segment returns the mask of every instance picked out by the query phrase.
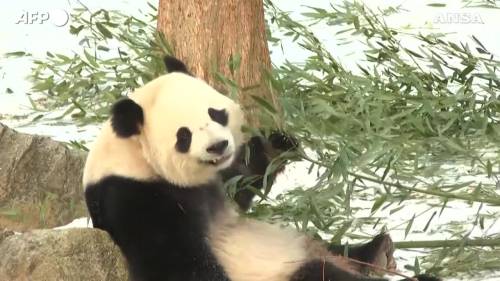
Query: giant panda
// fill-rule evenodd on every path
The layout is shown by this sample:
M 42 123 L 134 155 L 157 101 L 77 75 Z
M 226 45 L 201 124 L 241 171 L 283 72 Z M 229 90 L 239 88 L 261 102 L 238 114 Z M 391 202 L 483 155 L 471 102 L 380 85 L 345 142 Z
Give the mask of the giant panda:
M 383 280 L 362 275 L 356 267 L 340 256 L 333 256 L 326 246 L 295 231 L 240 216 L 227 201 L 221 189 L 223 179 L 238 172 L 262 174 L 267 162 L 265 139 L 246 136 L 241 129 L 245 121 L 243 113 L 239 105 L 189 73 L 182 62 L 170 56 L 164 61 L 170 72 L 153 80 L 112 106 L 110 119 L 104 124 L 88 155 L 84 170 L 83 182 L 86 202 L 94 227 L 107 231 L 121 250 L 127 262 L 131 280 L 138 281 L 310 281 L 328 280 L 335 281 L 372 281 Z M 380 237 L 358 249 L 365 254 L 376 251 L 386 239 Z M 248 165 L 242 162 L 242 146 L 249 143 L 255 154 Z M 295 146 L 279 138 L 270 141 L 276 147 L 287 148 Z M 252 196 L 248 194 L 240 197 L 240 208 L 248 208 Z M 422 276 L 421 281 L 438 280 Z

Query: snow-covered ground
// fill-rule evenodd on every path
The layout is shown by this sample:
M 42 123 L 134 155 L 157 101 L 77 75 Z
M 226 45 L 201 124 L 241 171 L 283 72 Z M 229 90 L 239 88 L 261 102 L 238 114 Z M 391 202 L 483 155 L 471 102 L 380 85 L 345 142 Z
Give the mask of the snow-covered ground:
M 68 24 L 60 27 L 71 8 L 76 7 L 80 1 L 68 0 L 39 1 L 35 0 L 22 0 L 11 2 L 0 9 L 0 56 L 4 53 L 15 51 L 25 51 L 41 57 L 46 51 L 57 52 L 67 52 L 77 47 L 77 42 L 67 31 Z M 412 28 L 434 28 L 442 32 L 452 32 L 450 38 L 470 42 L 470 35 L 474 34 L 491 52 L 500 54 L 500 36 L 493 36 L 500 25 L 500 11 L 495 9 L 462 9 L 463 0 L 443 1 L 448 5 L 443 8 L 434 8 L 427 5 L 438 1 L 376 0 L 363 1 L 371 7 L 401 4 L 406 11 L 385 19 L 389 25 Z M 26 95 L 29 91 L 30 85 L 23 79 L 30 70 L 30 65 L 26 59 L 12 61 L 0 59 L 0 117 L 1 121 L 23 132 L 47 135 L 61 141 L 82 140 L 90 141 L 94 138 L 98 130 L 95 126 L 80 128 L 74 125 L 55 126 L 47 125 L 24 125 L 27 121 L 1 117 L 26 114 L 30 112 L 30 103 Z M 314 185 L 316 179 L 314 174 L 307 174 L 308 163 L 300 162 L 288 166 L 284 174 L 279 176 L 272 190 L 271 198 L 292 187 L 301 186 L 305 187 Z M 355 64 L 363 60 L 362 44 L 346 47 L 338 44 L 333 32 L 323 26 L 313 27 L 319 37 L 333 54 L 342 59 L 348 68 L 350 63 Z M 470 205 L 458 201 L 448 205 L 441 215 L 434 219 L 433 226 L 457 220 L 466 220 L 474 217 L 478 209 L 478 204 Z M 416 203 L 412 208 L 405 208 L 401 211 L 390 215 L 390 228 L 394 241 L 405 241 L 404 229 L 405 223 L 416 213 L 424 212 L 428 206 Z M 146 1 L 116 0 L 103 1 L 95 0 L 81 0 L 85 5 L 92 9 L 117 9 L 129 14 L 136 14 L 139 9 L 146 7 Z M 276 0 L 275 2 L 282 10 L 293 11 L 293 15 L 298 17 L 306 10 L 305 6 L 328 7 L 329 0 L 316 0 L 300 1 Z M 298 62 L 306 58 L 306 53 L 290 44 L 283 50 L 278 47 L 271 47 L 273 63 L 280 64 L 287 58 Z M 407 239 L 414 240 L 439 239 L 450 238 L 446 232 L 435 231 L 430 230 L 426 233 L 411 232 Z M 49 21 L 41 23 L 27 24 L 19 22 L 25 12 L 47 14 L 52 15 Z M 414 257 L 422 254 L 417 251 L 396 251 L 399 268 L 406 264 L 413 264 Z M 500 222 L 494 221 L 482 231 L 478 227 L 473 230 L 472 237 L 479 237 L 493 233 L 500 233 Z M 88 218 L 82 218 L 60 228 L 74 227 L 89 227 Z M 425 225 L 430 215 L 415 218 L 414 225 Z M 470 280 L 500 280 L 500 272 L 489 276 Z M 386 210 L 378 212 L 379 216 L 389 215 Z M 13 94 L 5 94 L 7 88 L 13 89 Z M 354 204 L 363 204 L 367 202 L 355 201 Z M 359 216 L 368 216 L 368 213 L 360 213 Z

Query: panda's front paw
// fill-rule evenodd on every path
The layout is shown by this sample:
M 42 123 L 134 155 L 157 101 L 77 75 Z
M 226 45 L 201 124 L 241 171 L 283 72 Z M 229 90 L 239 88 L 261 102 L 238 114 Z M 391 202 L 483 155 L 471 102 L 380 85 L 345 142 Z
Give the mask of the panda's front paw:
M 282 151 L 286 151 L 295 150 L 298 148 L 299 144 L 297 139 L 283 132 L 279 131 L 273 131 L 269 136 L 269 140 L 273 148 Z

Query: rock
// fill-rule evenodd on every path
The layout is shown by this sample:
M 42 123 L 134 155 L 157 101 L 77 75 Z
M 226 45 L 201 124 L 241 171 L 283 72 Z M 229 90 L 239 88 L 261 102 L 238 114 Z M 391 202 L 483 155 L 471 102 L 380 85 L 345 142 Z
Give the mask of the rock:
M 0 228 L 0 244 L 6 237 L 16 234 L 13 231 L 9 230 L 1 230 Z
M 97 229 L 84 228 L 80 229 L 48 230 L 36 230 L 21 234 L 7 235 L 0 243 L 0 281 L 80 281 L 84 280 L 101 281 L 122 281 L 127 280 L 128 276 L 124 261 L 118 247 L 112 242 L 107 233 Z
M 5 228 L 16 230 L 39 228 L 48 228 L 65 224 L 77 217 L 86 216 L 86 210 L 83 199 L 82 175 L 85 158 L 85 153 L 76 150 L 72 150 L 62 143 L 53 140 L 47 137 L 19 133 L 5 126 L 0 123 L 0 229 Z

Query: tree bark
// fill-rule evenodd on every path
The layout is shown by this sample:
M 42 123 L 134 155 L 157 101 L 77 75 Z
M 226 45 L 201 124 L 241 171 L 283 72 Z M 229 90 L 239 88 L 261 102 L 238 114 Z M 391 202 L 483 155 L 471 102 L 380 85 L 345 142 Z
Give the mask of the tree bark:
M 215 88 L 224 92 L 228 90 L 223 88 L 223 84 L 217 80 L 215 75 L 217 71 L 230 78 L 239 85 L 239 102 L 246 108 L 250 121 L 255 124 L 255 117 L 253 113 L 256 108 L 250 95 L 256 95 L 266 100 L 277 109 L 277 102 L 265 83 L 265 72 L 271 70 L 271 63 L 267 44 L 262 0 L 196 0 L 192 1 L 176 0 L 160 0 L 158 12 L 158 30 L 163 33 L 173 48 L 174 55 L 185 62 L 192 73 L 206 81 Z M 233 73 L 229 65 L 230 59 L 240 57 L 240 65 Z

